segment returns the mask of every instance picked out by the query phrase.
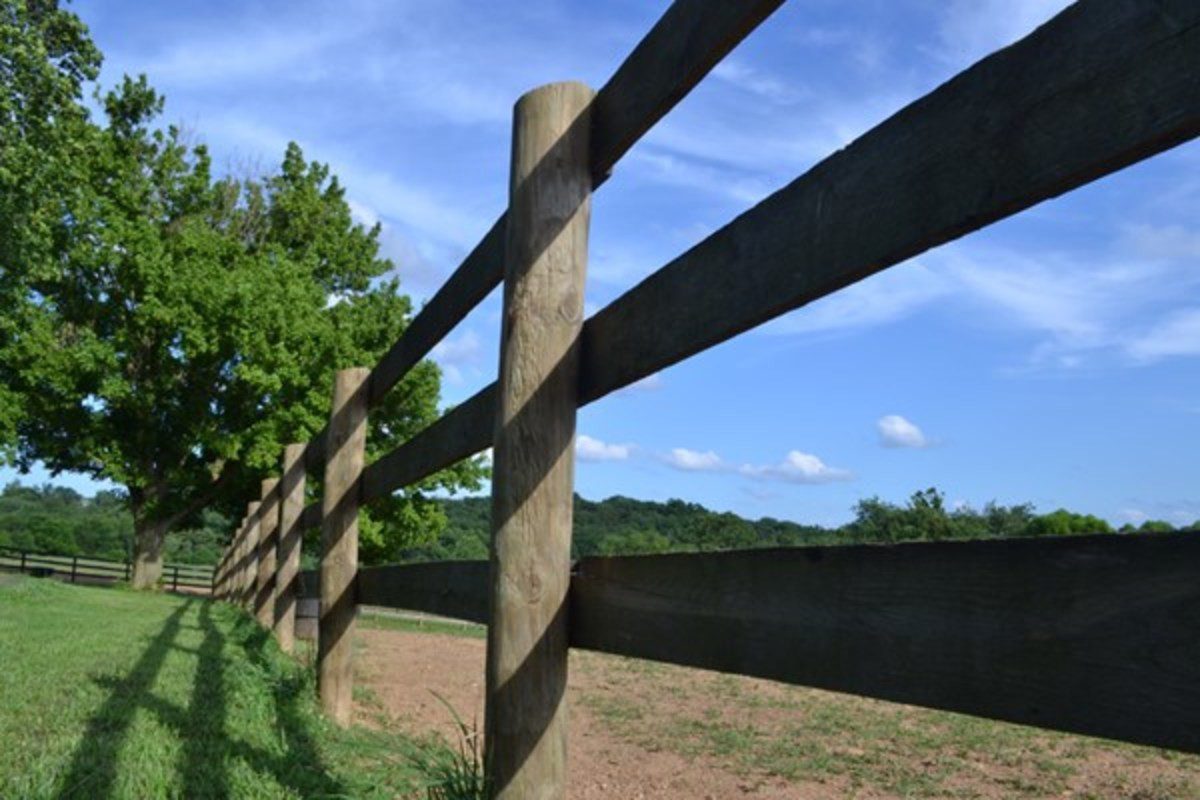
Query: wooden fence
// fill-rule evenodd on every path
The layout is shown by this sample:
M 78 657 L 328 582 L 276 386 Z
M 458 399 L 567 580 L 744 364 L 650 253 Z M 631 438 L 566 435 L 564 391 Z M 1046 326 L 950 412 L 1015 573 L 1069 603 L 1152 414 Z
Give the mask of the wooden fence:
M 268 481 L 236 532 L 215 579 L 219 595 L 247 606 L 291 648 L 298 585 L 312 586 L 319 597 L 319 688 L 326 711 L 342 725 L 350 721 L 351 649 L 356 603 L 423 610 L 488 623 L 486 762 L 495 797 L 560 797 L 564 794 L 566 652 L 572 646 L 743 674 L 1200 753 L 1200 536 L 1144 535 L 602 558 L 569 563 L 576 408 L 885 268 L 1200 135 L 1200 4 L 1193 0 L 1081 0 L 1011 47 L 998 51 L 900 111 L 668 264 L 588 320 L 582 318 L 590 196 L 628 149 L 783 1 L 676 0 L 602 89 L 556 83 L 526 94 L 515 107 L 509 207 L 378 364 L 338 373 L 329 424 L 318 436 L 285 449 L 279 481 Z M 357 509 L 493 445 L 492 561 L 357 568 Z M 505 284 L 500 378 L 389 454 L 368 465 L 363 456 L 367 414 L 456 324 L 499 284 Z M 303 582 L 298 574 L 300 533 L 322 528 L 321 567 Z M 304 508 L 305 475 L 323 471 L 323 497 Z
M 73 583 L 109 584 L 129 580 L 131 573 L 131 564 L 128 560 L 120 561 L 82 556 L 67 556 L 0 546 L 0 570 L 6 570 L 64 578 Z M 207 594 L 213 591 L 214 568 L 209 566 L 166 563 L 163 569 L 162 587 L 174 591 L 184 591 L 191 593 Z

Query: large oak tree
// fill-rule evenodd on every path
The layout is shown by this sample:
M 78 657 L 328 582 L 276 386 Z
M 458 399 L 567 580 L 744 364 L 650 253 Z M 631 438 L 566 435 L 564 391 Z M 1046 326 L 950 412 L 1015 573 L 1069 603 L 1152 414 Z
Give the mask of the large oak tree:
M 98 98 L 105 118 L 93 123 L 78 98 L 83 81 L 94 76 L 98 57 L 77 20 L 44 0 L 0 0 L 3 36 L 23 41 L 51 76 L 64 82 L 58 109 L 39 115 L 54 162 L 37 203 L 14 197 L 32 210 L 0 217 L 0 240 L 35 218 L 38 235 L 0 251 L 6 305 L 0 309 L 0 420 L 7 424 L 8 457 L 23 468 L 41 460 L 50 470 L 81 472 L 123 485 L 135 523 L 134 585 L 150 586 L 160 577 L 165 533 L 191 522 L 203 508 L 224 508 L 234 519 L 263 476 L 276 469 L 282 444 L 305 439 L 325 423 L 335 369 L 373 363 L 406 328 L 412 305 L 389 277 L 394 265 L 379 256 L 379 228 L 367 229 L 353 220 L 342 188 L 326 167 L 306 161 L 297 145 L 289 145 L 279 170 L 263 176 L 216 177 L 206 147 L 189 145 L 176 127 L 155 127 L 163 102 L 141 76 Z M 363 558 L 376 561 L 439 529 L 442 511 L 425 496 L 430 489 L 475 485 L 480 465 L 470 462 L 431 478 L 372 510 L 374 521 L 364 526 Z M 370 449 L 376 453 L 394 446 L 436 418 L 440 376 L 436 365 L 424 361 L 371 416 Z M 35 174 L 36 149 L 10 153 L 5 144 L 0 164 Z M 75 36 L 55 54 L 45 32 L 59 28 Z

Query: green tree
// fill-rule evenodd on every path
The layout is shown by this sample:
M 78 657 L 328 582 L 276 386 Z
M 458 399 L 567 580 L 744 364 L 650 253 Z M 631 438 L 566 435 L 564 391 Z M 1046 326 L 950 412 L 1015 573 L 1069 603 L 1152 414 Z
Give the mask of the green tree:
M 282 444 L 305 439 L 325 423 L 335 369 L 374 363 L 406 328 L 412 305 L 387 276 L 393 265 L 378 255 L 379 226 L 368 230 L 353 222 L 341 185 L 324 165 L 306 162 L 298 146 L 290 144 L 279 171 L 264 178 L 215 178 L 204 146 L 189 147 L 177 127 L 154 128 L 163 101 L 143 78 L 128 78 L 101 99 L 107 121 L 74 133 L 76 178 L 54 222 L 52 258 L 41 260 L 13 251 L 4 265 L 22 278 L 0 349 L 0 383 L 18 395 L 24 408 L 16 425 L 16 463 L 24 469 L 40 459 L 53 471 L 78 471 L 123 485 L 134 524 L 134 586 L 150 586 L 159 578 L 167 532 L 199 524 L 198 512 L 208 507 L 235 518 L 262 478 L 276 469 Z M 445 516 L 425 495 L 430 489 L 475 486 L 482 468 L 471 461 L 430 478 L 372 509 L 376 520 L 364 523 L 364 558 L 383 559 L 409 542 L 435 534 Z M 440 376 L 435 364 L 423 361 L 371 415 L 370 446 L 372 456 L 397 445 L 436 418 Z
M 1112 533 L 1112 527 L 1104 520 L 1092 515 L 1076 513 L 1060 508 L 1055 511 L 1039 516 L 1032 520 L 1027 530 L 1028 535 L 1043 536 L 1057 536 Z
M 60 9 L 54 0 L 0 0 L 0 308 L 11 309 L 26 293 L 28 276 L 47 269 L 55 258 L 64 215 L 63 199 L 78 179 L 81 157 L 79 144 L 88 129 L 88 114 L 80 102 L 84 83 L 97 77 L 101 57 L 78 18 Z M 11 455 L 22 407 L 18 393 L 0 381 L 0 453 Z M 0 345 L 10 337 L 18 318 L 0 315 Z

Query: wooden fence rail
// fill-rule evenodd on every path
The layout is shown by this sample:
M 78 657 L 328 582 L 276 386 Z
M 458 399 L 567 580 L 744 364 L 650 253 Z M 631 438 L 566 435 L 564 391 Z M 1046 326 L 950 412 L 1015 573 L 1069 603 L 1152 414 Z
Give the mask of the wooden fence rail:
M 1200 533 L 1179 533 L 771 549 L 732 552 L 585 558 L 573 565 L 569 598 L 571 647 L 770 679 L 1054 729 L 1200 753 Z M 457 561 L 360 568 L 355 595 L 360 605 L 410 610 L 487 624 L 489 563 Z
M 131 567 L 130 562 L 82 556 L 67 556 L 0 545 L 0 569 L 31 573 L 53 574 L 67 577 L 70 582 L 111 583 L 128 579 Z M 191 565 L 166 563 L 164 567 L 163 586 L 177 592 L 179 588 L 212 592 L 213 568 L 202 565 Z
M 782 1 L 676 0 L 590 102 L 577 85 L 557 84 L 530 92 L 516 105 L 510 206 L 376 366 L 340 371 L 333 415 L 325 429 L 289 449 L 280 466 L 289 499 L 279 503 L 275 485 L 250 504 L 212 581 L 220 596 L 248 607 L 290 644 L 297 596 L 319 586 L 321 699 L 336 722 L 349 723 L 349 639 L 357 603 L 417 609 L 489 624 L 487 745 L 494 797 L 564 796 L 563 693 L 544 689 L 561 684 L 567 645 L 763 677 L 1200 753 L 1200 537 L 1182 535 L 807 549 L 582 560 L 570 575 L 562 544 L 569 543 L 575 408 L 897 263 L 1200 135 L 1200 4 L 1193 0 L 1080 0 L 1024 39 L 984 59 L 899 112 L 698 244 L 579 326 L 588 198 L 628 149 Z M 358 569 L 356 510 L 496 443 L 493 479 L 492 561 Z M 506 290 L 500 378 L 372 465 L 362 463 L 364 418 L 449 331 L 503 280 Z M 298 573 L 300 533 L 323 529 L 320 576 Z M 302 508 L 305 475 L 324 469 L 324 495 Z M 558 334 L 526 335 L 524 317 L 548 319 L 552 306 Z

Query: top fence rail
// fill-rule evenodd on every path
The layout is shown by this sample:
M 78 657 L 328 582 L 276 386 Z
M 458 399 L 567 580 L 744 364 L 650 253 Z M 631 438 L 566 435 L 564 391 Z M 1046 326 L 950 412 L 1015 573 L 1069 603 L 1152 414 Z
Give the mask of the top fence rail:
M 605 181 L 618 161 L 656 122 L 672 109 L 719 61 L 779 6 L 784 0 L 677 0 L 628 56 L 593 100 L 590 163 L 594 189 Z M 503 281 L 507 215 L 503 213 L 442 287 L 421 310 L 404 333 L 371 372 L 368 394 L 370 407 L 376 406 L 469 312 Z M 325 462 L 325 430 L 311 438 L 305 457 L 305 468 L 312 472 Z
M 1086 1 L 1073 5 L 1021 41 L 990 56 L 902 110 L 666 265 L 588 320 L 582 332 L 579 397 L 584 405 L 763 323 L 900 262 L 1200 135 L 1200 95 L 1196 75 L 1200 38 L 1200 5 L 1191 0 L 1168 0 L 1157 4 Z M 780 3 L 675 3 L 596 97 L 592 167 L 599 178 L 727 52 Z M 370 396 L 375 403 L 502 279 L 505 220 L 503 215 L 372 373 Z M 491 384 L 365 470 L 360 491 L 365 502 L 378 499 L 490 446 L 495 418 L 495 385 Z M 323 460 L 323 435 L 311 442 L 305 464 L 311 469 Z M 315 507 L 305 521 L 319 520 Z

